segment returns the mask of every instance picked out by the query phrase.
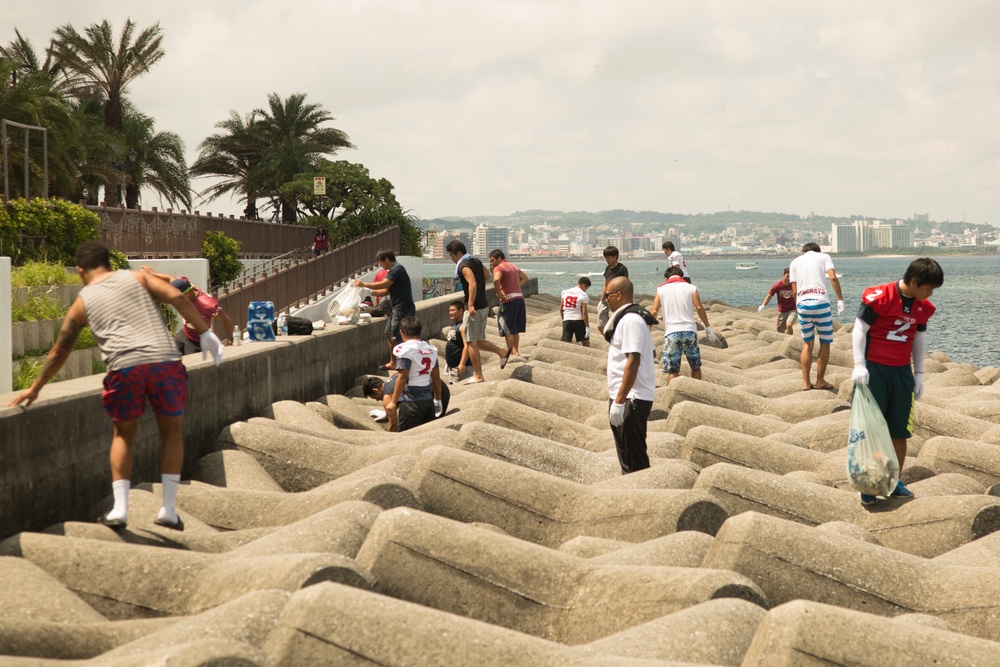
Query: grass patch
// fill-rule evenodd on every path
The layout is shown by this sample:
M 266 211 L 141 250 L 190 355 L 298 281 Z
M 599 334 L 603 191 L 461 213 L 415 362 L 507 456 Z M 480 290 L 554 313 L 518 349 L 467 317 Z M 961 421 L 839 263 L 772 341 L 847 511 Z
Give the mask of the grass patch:
M 76 273 L 70 273 L 62 265 L 40 262 L 30 262 L 13 270 L 11 274 L 12 287 L 47 286 L 73 284 L 80 284 L 80 279 Z
M 12 321 L 52 320 L 63 319 L 68 309 L 64 308 L 58 300 L 45 295 L 31 295 L 26 303 L 16 302 L 12 303 Z
M 16 371 L 13 376 L 12 387 L 14 391 L 21 391 L 29 388 L 41 372 L 43 365 L 43 361 L 37 360 L 24 360 L 18 366 Z
M 91 370 L 91 374 L 95 375 L 107 372 L 107 367 L 105 363 L 101 360 L 99 356 L 95 355 L 92 359 Z

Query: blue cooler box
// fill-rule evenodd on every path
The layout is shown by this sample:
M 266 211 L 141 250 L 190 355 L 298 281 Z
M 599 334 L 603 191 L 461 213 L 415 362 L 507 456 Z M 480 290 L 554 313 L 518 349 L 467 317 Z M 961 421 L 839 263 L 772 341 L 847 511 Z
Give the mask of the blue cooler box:
M 248 305 L 247 327 L 248 337 L 250 342 L 261 341 L 276 341 L 275 336 L 272 326 L 275 318 L 274 313 L 274 304 L 269 301 L 253 301 Z

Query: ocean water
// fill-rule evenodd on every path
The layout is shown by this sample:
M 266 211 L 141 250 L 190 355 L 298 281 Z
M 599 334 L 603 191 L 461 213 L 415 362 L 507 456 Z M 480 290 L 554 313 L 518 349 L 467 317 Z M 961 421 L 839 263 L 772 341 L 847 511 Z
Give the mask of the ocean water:
M 1000 367 L 1000 322 L 989 305 L 1000 284 L 1000 262 L 996 257 L 978 256 L 935 256 L 945 272 L 945 283 L 930 299 L 937 309 L 928 325 L 927 340 L 929 351 L 943 351 L 954 361 L 976 365 Z M 686 258 L 693 282 L 698 288 L 702 300 L 717 299 L 733 306 L 758 306 L 773 283 L 779 279 L 790 260 L 767 259 L 755 260 L 759 269 L 739 271 L 734 267 L 740 260 Z M 859 306 L 861 294 L 866 287 L 900 279 L 913 257 L 834 258 L 847 307 L 841 321 L 850 321 Z M 579 276 L 588 275 L 594 284 L 589 292 L 595 300 L 603 283 L 604 261 L 562 261 L 517 261 L 517 265 L 529 276 L 538 278 L 540 292 L 558 296 L 562 290 L 575 285 Z M 663 257 L 650 260 L 629 260 L 625 262 L 638 294 L 652 295 L 662 280 L 667 261 Z M 454 265 L 447 263 L 424 263 L 424 277 L 446 277 L 454 275 Z M 777 300 L 772 298 L 769 307 L 774 308 Z

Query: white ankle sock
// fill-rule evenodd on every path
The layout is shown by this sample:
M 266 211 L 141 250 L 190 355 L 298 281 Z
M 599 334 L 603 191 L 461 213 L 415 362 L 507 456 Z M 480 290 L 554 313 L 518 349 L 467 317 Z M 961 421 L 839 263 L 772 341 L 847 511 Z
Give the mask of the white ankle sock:
M 158 514 L 158 518 L 173 521 L 177 519 L 176 504 L 176 497 L 179 485 L 180 478 L 180 474 L 161 474 L 163 504 Z
M 114 506 L 107 516 L 110 519 L 127 520 L 128 506 L 128 496 L 130 488 L 130 480 L 114 480 L 112 484 L 114 500 Z

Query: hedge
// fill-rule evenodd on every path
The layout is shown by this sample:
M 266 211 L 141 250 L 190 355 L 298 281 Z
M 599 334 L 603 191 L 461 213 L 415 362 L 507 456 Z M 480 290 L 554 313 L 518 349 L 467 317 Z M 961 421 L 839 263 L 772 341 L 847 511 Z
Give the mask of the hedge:
M 53 262 L 64 266 L 73 265 L 76 247 L 85 241 L 98 239 L 98 216 L 79 205 L 62 200 L 36 198 L 31 200 L 19 199 L 10 200 L 5 207 L 0 206 L 0 255 L 11 257 L 13 266 L 20 266 L 31 261 Z

